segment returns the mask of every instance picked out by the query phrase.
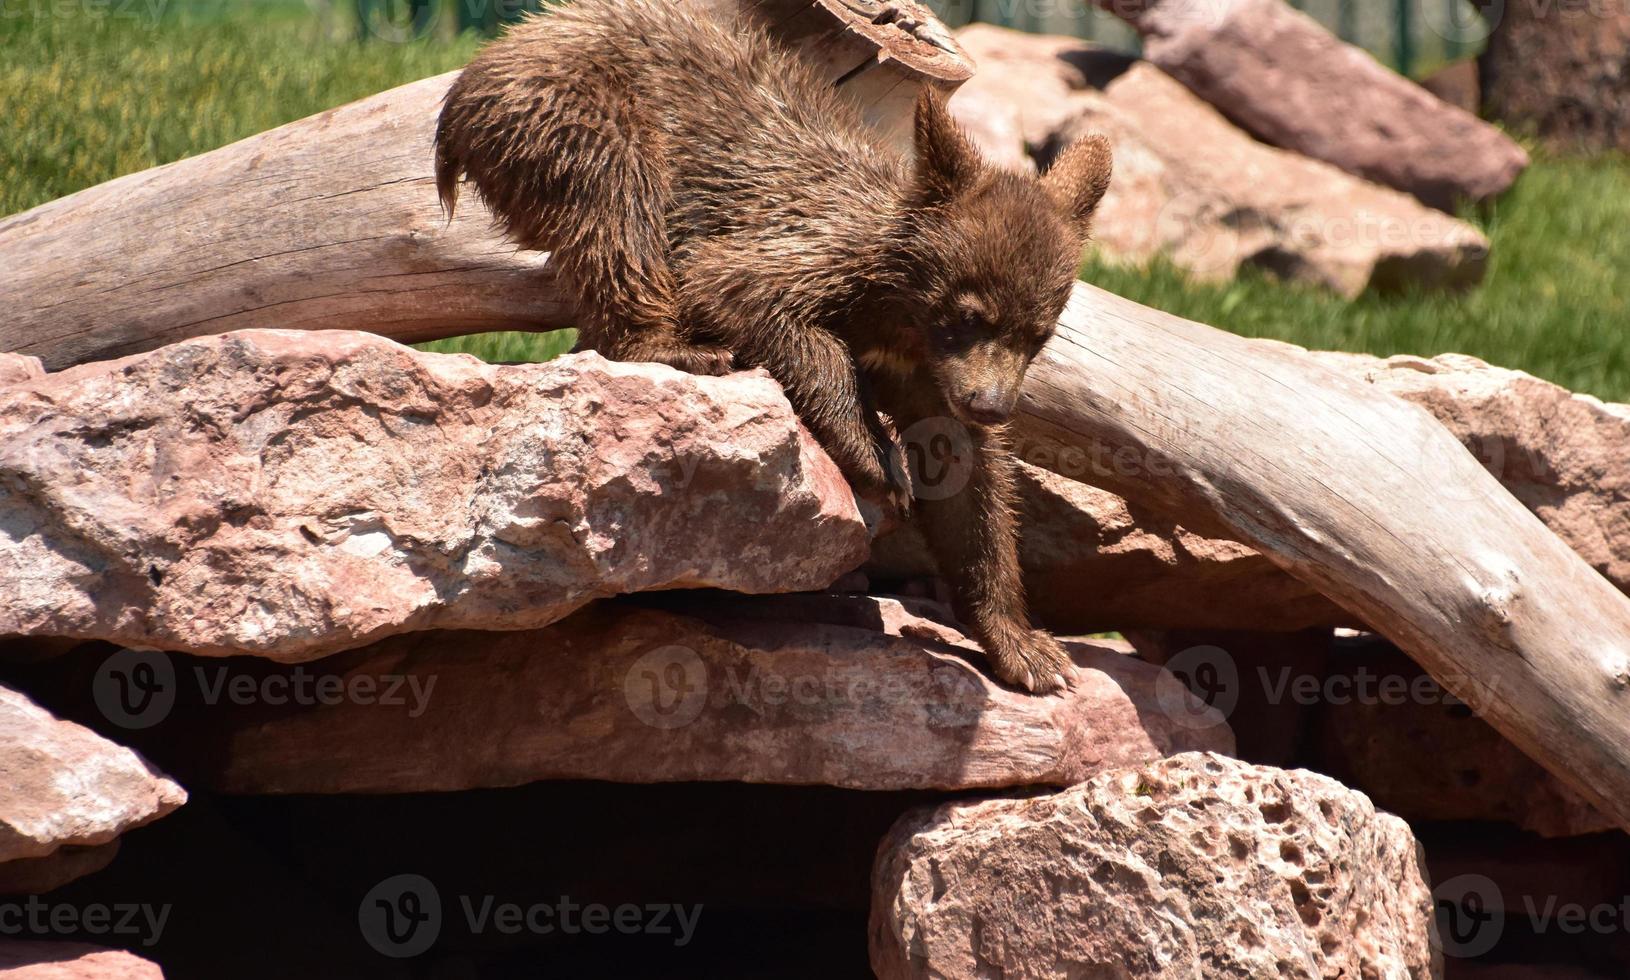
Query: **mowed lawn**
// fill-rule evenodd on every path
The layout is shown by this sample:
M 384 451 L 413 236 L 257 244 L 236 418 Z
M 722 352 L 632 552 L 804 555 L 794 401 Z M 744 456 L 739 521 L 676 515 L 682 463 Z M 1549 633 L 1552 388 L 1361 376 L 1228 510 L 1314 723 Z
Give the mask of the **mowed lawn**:
M 480 43 L 473 37 L 402 44 L 354 41 L 342 20 L 322 25 L 304 0 L 110 0 L 106 3 L 19 0 L 0 11 L 0 212 L 13 213 L 119 175 L 191 155 L 404 82 L 458 67 Z M 1483 286 L 1461 294 L 1367 296 L 1353 302 L 1252 274 L 1226 285 L 1195 284 L 1164 263 L 1129 270 L 1087 261 L 1083 276 L 1135 300 L 1251 336 L 1268 336 L 1312 347 L 1388 353 L 1465 352 L 1615 401 L 1630 397 L 1630 159 L 1540 159 L 1508 196 L 1468 217 L 1486 230 L 1493 242 L 1493 261 Z M 565 348 L 563 335 L 503 334 L 424 345 L 441 350 L 464 349 L 494 360 L 545 359 Z

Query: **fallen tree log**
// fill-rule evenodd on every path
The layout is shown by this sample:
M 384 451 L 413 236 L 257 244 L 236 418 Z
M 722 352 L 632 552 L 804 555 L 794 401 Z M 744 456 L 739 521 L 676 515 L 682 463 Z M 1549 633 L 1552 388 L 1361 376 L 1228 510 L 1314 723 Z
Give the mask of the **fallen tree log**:
M 416 82 L 186 160 L 116 179 L 0 221 L 0 292 L 13 314 L 0 327 L 0 349 L 39 356 L 49 370 L 137 353 L 189 338 L 247 328 L 342 328 L 373 320 L 376 331 L 408 343 L 464 331 L 570 327 L 572 311 L 559 297 L 546 253 L 519 252 L 497 234 L 486 211 L 473 204 L 448 222 L 435 199 L 429 140 L 450 74 Z
M 0 349 L 39 356 L 49 370 L 146 351 L 188 338 L 249 328 L 344 328 L 372 321 L 373 330 L 408 343 L 462 331 L 552 329 L 571 326 L 571 309 L 560 299 L 546 253 L 521 253 L 500 238 L 486 212 L 474 203 L 448 222 L 436 199 L 429 146 L 440 101 L 452 74 L 416 82 L 186 160 L 116 179 L 0 221 L 0 291 L 13 313 L 0 326 Z
M 1145 504 L 1021 463 L 1018 482 L 1023 529 L 1020 554 L 1032 614 L 1057 632 L 1074 634 L 1145 628 L 1286 632 L 1318 626 L 1364 626 L 1363 621 L 1232 537 L 1208 537 Z M 1630 440 L 1630 406 L 1605 403 L 1521 372 L 1492 366 L 1463 355 L 1378 357 L 1340 352 L 1308 352 L 1294 351 L 1380 392 L 1404 399 L 1429 411 L 1512 494 L 1566 544 L 1621 591 L 1630 594 L 1630 464 L 1622 449 Z M 933 574 L 933 560 L 916 530 L 908 525 L 874 542 L 867 570 L 875 581 L 894 582 Z
M 1247 339 L 1150 309 L 1087 284 L 1079 284 L 1053 341 L 1032 368 L 1024 391 L 1017 437 L 1020 454 L 1029 461 L 1164 511 L 1187 527 L 1247 543 L 1387 636 L 1506 737 L 1630 829 L 1630 601 L 1517 502 L 1428 412 L 1327 368 L 1297 348 Z
M 1320 366 L 1300 351 L 1231 336 L 1080 284 L 1050 350 L 1032 371 L 1019 432 L 1027 460 L 1160 509 L 1191 529 L 1246 542 L 1392 639 L 1512 741 L 1630 829 L 1630 603 L 1520 505 L 1427 413 Z M 0 223 L 0 268 L 11 317 L 0 330 L 0 348 L 38 355 L 50 366 L 150 348 L 182 337 L 252 326 L 365 328 L 407 341 L 487 329 L 536 329 L 565 323 L 545 260 L 499 244 L 478 208 L 443 224 L 430 180 L 430 131 L 445 76 L 420 82 L 169 167 L 127 177 Z M 870 74 L 837 62 L 835 81 Z

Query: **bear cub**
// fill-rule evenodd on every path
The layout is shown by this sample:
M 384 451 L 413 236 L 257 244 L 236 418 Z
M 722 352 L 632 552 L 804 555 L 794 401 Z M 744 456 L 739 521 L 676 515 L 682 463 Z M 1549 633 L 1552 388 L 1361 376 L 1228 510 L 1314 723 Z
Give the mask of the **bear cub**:
M 1018 562 L 1013 465 L 1003 434 L 1030 362 L 1048 340 L 1069 296 L 1094 211 L 1108 186 L 1112 154 L 1101 136 L 1074 143 L 1041 178 L 997 169 L 984 161 L 931 92 L 915 108 L 914 161 L 880 146 L 852 105 L 757 24 L 726 24 L 675 0 L 578 0 L 521 23 L 480 52 L 451 86 L 439 119 L 434 150 L 438 192 L 450 215 L 465 176 L 519 246 L 553 252 L 578 309 L 581 345 L 615 359 L 657 361 L 700 374 L 763 366 L 782 386 L 797 413 L 859 493 L 917 517 L 965 622 L 1003 681 L 1040 693 L 1067 686 L 1071 660 L 1052 636 L 1030 626 Z M 956 492 L 929 492 L 922 468 L 942 465 L 949 445 Z M 900 433 L 929 432 L 935 449 L 906 453 Z

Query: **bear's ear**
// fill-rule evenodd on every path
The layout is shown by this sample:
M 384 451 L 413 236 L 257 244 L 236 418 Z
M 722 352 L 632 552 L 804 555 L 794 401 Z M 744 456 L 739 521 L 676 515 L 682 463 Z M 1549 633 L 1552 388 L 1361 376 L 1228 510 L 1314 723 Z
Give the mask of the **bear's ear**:
M 1067 217 L 1083 235 L 1089 231 L 1094 213 L 1109 186 L 1113 167 L 1113 154 L 1109 140 L 1100 134 L 1075 141 L 1059 154 L 1041 180 L 1044 188 Z
M 914 145 L 916 156 L 916 182 L 924 197 L 932 202 L 943 202 L 951 199 L 976 179 L 981 166 L 980 156 L 947 111 L 944 97 L 932 89 L 926 89 L 919 95 L 915 109 Z

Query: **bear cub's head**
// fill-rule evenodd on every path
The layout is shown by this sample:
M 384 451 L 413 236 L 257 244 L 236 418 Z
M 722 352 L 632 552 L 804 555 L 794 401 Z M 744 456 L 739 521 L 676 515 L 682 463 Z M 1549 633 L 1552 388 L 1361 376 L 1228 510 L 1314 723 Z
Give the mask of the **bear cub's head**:
M 1042 177 L 1002 170 L 984 161 L 950 116 L 940 95 L 926 91 L 916 104 L 914 140 L 916 155 L 903 235 L 910 262 L 902 308 L 910 347 L 919 351 L 949 405 L 963 422 L 984 426 L 1000 424 L 1012 414 L 1028 365 L 1052 335 L 1074 283 L 1094 213 L 1109 185 L 1113 153 L 1102 135 L 1080 140 L 1065 149 Z

